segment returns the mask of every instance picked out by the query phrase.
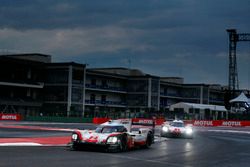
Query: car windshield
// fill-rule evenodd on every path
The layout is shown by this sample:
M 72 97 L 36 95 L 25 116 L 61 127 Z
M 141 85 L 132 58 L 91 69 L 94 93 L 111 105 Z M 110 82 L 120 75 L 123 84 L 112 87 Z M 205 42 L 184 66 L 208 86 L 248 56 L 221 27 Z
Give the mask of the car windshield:
M 103 127 L 97 127 L 95 131 L 97 133 L 101 133 Z
M 124 127 L 122 126 L 106 126 L 102 127 L 97 127 L 97 130 L 96 128 L 95 132 L 100 133 L 109 133 L 118 132 L 122 132 L 126 131 Z
M 176 127 L 184 127 L 184 123 L 178 122 L 173 122 L 169 125 Z

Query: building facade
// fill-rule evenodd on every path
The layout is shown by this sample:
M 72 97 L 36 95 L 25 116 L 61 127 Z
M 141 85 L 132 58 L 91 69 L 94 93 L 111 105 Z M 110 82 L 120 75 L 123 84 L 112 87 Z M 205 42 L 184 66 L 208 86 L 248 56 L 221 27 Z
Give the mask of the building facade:
M 173 77 L 160 77 L 144 73 L 139 70 L 124 68 L 94 68 L 86 69 L 86 65 L 72 62 L 62 63 L 52 63 L 50 55 L 34 54 L 20 54 L 18 55 L 10 55 L 0 56 L 1 71 L 0 76 L 0 99 L 0 112 L 7 113 L 19 113 L 25 116 L 47 116 L 82 117 L 108 116 L 109 117 L 135 117 L 144 116 L 150 113 L 156 113 L 169 111 L 170 105 L 182 102 L 205 104 L 224 105 L 224 89 L 221 85 L 199 84 L 185 84 L 183 78 Z
M 45 69 L 44 91 L 43 98 L 44 96 L 43 106 L 41 112 L 42 115 L 61 116 L 76 116 L 78 117 L 83 116 L 83 112 L 85 109 L 84 95 L 85 89 L 85 65 L 75 63 L 71 62 L 72 63 L 50 63 L 46 64 Z
M 38 54 L 27 54 L 25 55 L 20 55 L 0 56 L 0 111 L 3 113 L 19 113 L 23 115 L 30 115 L 34 113 L 39 113 L 41 108 L 43 104 L 43 100 L 44 78 L 44 63 L 50 60 L 50 56 L 46 55 Z M 25 57 L 29 57 L 31 59 L 25 59 Z

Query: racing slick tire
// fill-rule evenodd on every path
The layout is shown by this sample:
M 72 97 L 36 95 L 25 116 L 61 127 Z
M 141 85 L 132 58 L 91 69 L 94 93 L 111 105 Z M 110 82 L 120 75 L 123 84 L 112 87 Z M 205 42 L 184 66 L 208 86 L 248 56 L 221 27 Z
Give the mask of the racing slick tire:
M 78 134 L 74 132 L 73 131 L 72 135 L 77 135 L 77 137 L 73 142 L 73 139 L 69 145 L 70 147 L 70 150 L 75 151 L 80 150 L 80 139 Z
M 70 148 L 71 151 L 78 151 L 80 148 L 78 144 L 76 143 L 71 143 Z
M 127 136 L 126 135 L 122 135 L 120 138 L 120 142 L 118 147 L 116 149 L 112 149 L 108 148 L 107 151 L 108 152 L 124 152 L 128 150 L 127 141 Z
M 123 151 L 124 152 L 128 150 L 128 144 L 127 146 L 128 141 L 127 140 L 127 136 L 125 135 L 123 135 L 121 139 L 121 144 L 120 151 Z
M 153 142 L 154 138 L 152 133 L 149 133 L 147 136 L 146 143 L 144 147 L 145 148 L 149 148 L 154 141 Z

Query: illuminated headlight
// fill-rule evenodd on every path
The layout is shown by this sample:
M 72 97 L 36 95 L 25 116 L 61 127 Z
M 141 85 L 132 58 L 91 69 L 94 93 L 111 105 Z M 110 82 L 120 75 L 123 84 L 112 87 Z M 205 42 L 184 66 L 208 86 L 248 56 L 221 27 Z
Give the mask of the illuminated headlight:
M 163 126 L 162 130 L 165 132 L 168 132 L 169 129 L 167 128 L 169 127 Z
M 192 128 L 186 128 L 186 134 L 190 135 L 190 134 L 194 133 L 193 132 Z
M 107 141 L 108 142 L 106 143 L 113 144 L 117 143 L 118 139 L 115 135 L 114 137 L 109 137 Z
M 78 136 L 77 134 L 73 134 L 72 137 L 73 140 L 77 140 Z

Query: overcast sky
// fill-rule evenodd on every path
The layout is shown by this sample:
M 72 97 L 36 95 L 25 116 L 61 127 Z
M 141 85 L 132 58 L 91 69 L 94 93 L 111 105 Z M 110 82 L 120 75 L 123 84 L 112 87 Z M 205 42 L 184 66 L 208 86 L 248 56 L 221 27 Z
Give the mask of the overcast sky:
M 89 68 L 94 67 L 124 67 L 140 69 L 145 72 L 153 75 L 170 77 L 172 76 L 183 77 L 186 83 L 208 83 L 226 85 L 228 84 L 228 35 L 225 29 L 232 28 L 236 28 L 238 33 L 250 33 L 250 0 L 67 0 L 0 0 L 0 51 L 3 53 L 9 52 L 14 53 L 39 53 L 52 55 L 54 61 L 58 62 L 65 61 L 74 61 L 78 63 L 85 63 L 89 64 Z M 250 42 L 240 42 L 237 49 L 239 84 L 241 88 L 250 88 Z

